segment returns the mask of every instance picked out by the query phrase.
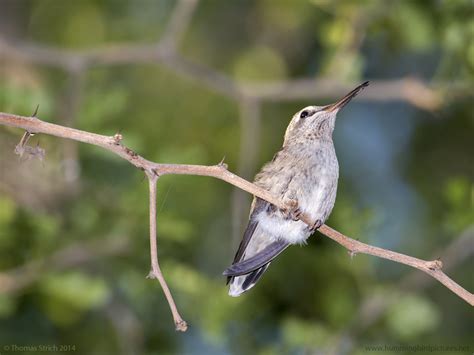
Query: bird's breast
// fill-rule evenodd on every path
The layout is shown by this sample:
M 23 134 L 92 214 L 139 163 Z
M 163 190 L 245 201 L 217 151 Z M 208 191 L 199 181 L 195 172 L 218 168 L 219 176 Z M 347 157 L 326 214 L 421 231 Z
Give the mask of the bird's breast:
M 313 221 L 320 220 L 324 222 L 330 214 L 335 201 L 339 168 L 333 145 L 317 145 L 310 147 L 305 146 L 298 150 L 280 151 L 272 162 L 268 163 L 256 177 L 256 184 L 283 199 L 290 199 L 297 200 L 300 210 L 309 216 Z M 279 211 L 262 210 L 256 217 L 260 226 L 271 238 L 284 239 L 292 244 L 303 243 L 309 235 L 309 228 L 304 222 L 288 219 Z
M 299 202 L 300 208 L 303 212 L 307 213 L 314 221 L 318 220 L 325 221 L 329 215 L 334 205 L 336 196 L 339 171 L 337 161 L 334 154 L 334 158 L 329 161 L 317 162 L 311 166 L 312 172 L 309 174 L 310 178 L 300 182 L 301 186 L 300 192 L 297 197 Z

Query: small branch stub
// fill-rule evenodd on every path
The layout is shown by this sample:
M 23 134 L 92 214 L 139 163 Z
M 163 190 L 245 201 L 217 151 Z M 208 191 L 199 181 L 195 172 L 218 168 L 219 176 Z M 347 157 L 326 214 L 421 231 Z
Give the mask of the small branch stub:
M 37 114 L 39 109 L 39 104 L 37 104 L 37 105 L 34 112 L 31 117 L 37 118 Z
M 175 323 L 176 328 L 176 331 L 185 332 L 187 331 L 188 327 L 187 322 L 183 320 L 181 320 Z
M 120 145 L 123 138 L 122 134 L 118 132 L 119 133 L 116 133 L 113 137 L 113 139 L 116 145 Z
M 436 259 L 436 260 L 428 262 L 427 261 L 427 266 L 430 270 L 434 271 L 437 270 L 441 270 L 443 268 L 443 264 L 441 260 L 440 259 Z
M 224 156 L 221 161 L 217 164 L 217 166 L 225 170 L 228 170 L 228 165 L 224 162 L 226 157 L 227 156 Z
M 27 143 L 30 138 L 30 137 L 34 136 L 34 134 L 29 132 L 30 131 L 25 131 L 20 141 L 16 146 L 14 152 L 21 157 L 22 157 L 26 149 Z
M 358 253 L 352 250 L 348 250 L 347 252 L 351 260 L 354 259 L 354 258 L 357 254 Z
M 39 142 L 35 147 L 30 146 L 27 144 L 30 138 L 34 136 L 35 134 L 28 131 L 25 131 L 19 143 L 15 146 L 14 153 L 18 155 L 22 158 L 26 153 L 26 159 L 33 158 L 38 158 L 42 162 L 45 156 L 45 150 L 39 146 Z

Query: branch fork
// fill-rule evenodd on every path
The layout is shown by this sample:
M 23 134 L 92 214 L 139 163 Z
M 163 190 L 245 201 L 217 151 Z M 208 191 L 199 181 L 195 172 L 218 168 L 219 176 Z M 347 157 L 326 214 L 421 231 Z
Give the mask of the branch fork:
M 293 204 L 288 204 L 275 197 L 269 192 L 227 170 L 227 165 L 224 161 L 212 166 L 156 163 L 145 159 L 132 150 L 121 143 L 123 137 L 119 133 L 111 137 L 92 133 L 45 122 L 37 118 L 21 116 L 0 112 L 0 124 L 20 128 L 30 133 L 41 133 L 81 142 L 98 146 L 114 153 L 145 172 L 149 182 L 150 236 L 150 246 L 151 270 L 148 277 L 155 278 L 159 281 L 170 307 L 177 331 L 183 331 L 187 330 L 187 325 L 179 313 L 170 291 L 162 274 L 158 261 L 156 234 L 156 188 L 158 179 L 161 175 L 174 174 L 209 176 L 222 180 L 266 201 L 283 210 L 291 209 Z M 474 307 L 474 295 L 462 287 L 442 272 L 442 264 L 441 260 L 427 261 L 385 249 L 366 244 L 346 236 L 324 224 L 317 228 L 319 232 L 346 248 L 351 256 L 358 254 L 367 254 L 390 260 L 413 267 L 424 272 L 433 277 L 469 304 Z M 311 228 L 315 224 L 307 215 L 302 213 L 297 217 Z

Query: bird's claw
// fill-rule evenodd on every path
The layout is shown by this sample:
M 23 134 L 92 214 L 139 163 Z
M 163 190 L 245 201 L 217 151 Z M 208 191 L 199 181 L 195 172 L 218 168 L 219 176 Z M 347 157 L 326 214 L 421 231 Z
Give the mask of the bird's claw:
M 289 207 L 283 210 L 282 211 L 282 212 L 285 216 L 286 219 L 290 219 L 294 221 L 298 221 L 299 220 L 302 213 L 300 209 L 296 200 L 291 199 L 286 202 L 287 207 L 288 205 Z
M 302 213 L 302 212 L 299 208 L 295 208 L 295 209 L 289 211 L 289 216 L 293 221 L 297 221 L 299 220 Z
M 313 234 L 317 229 L 321 227 L 323 223 L 322 222 L 322 221 L 318 219 L 319 220 L 316 220 L 314 224 L 310 227 L 308 225 L 308 230 L 310 234 Z

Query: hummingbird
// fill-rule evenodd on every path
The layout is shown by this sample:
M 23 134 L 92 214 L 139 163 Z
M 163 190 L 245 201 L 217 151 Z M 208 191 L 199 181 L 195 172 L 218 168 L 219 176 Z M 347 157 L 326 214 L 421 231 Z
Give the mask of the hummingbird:
M 290 245 L 305 244 L 308 237 L 324 223 L 332 211 L 336 197 L 339 168 L 332 137 L 337 113 L 362 90 L 370 84 L 367 80 L 335 103 L 324 106 L 307 106 L 295 114 L 287 127 L 282 148 L 276 153 L 271 161 L 265 164 L 254 180 L 255 184 L 283 200 L 290 207 L 283 210 L 258 197 L 254 197 L 250 211 L 249 221 L 231 266 L 224 271 L 229 287 L 229 296 L 237 297 L 252 288 L 262 276 L 272 261 Z M 303 213 L 315 222 L 309 226 L 298 218 Z

